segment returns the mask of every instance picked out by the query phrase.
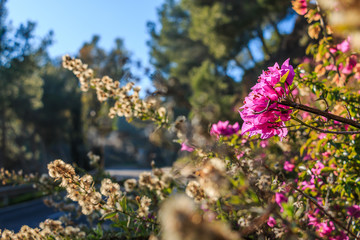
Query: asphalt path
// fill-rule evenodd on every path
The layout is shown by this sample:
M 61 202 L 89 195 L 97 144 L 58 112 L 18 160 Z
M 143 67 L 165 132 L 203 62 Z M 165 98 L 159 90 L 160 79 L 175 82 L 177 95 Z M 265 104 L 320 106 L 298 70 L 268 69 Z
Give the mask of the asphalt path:
M 0 229 L 7 229 L 12 230 L 16 232 L 20 230 L 21 226 L 26 225 L 33 228 L 39 226 L 39 223 L 49 218 L 51 219 L 55 219 L 59 218 L 62 214 L 61 212 L 56 212 L 55 208 L 50 208 L 46 206 L 41 198 L 34 200 L 2 208 L 0 208 Z M 139 174 L 145 171 L 151 171 L 151 169 L 107 169 L 106 171 L 112 176 L 120 180 L 130 178 L 138 178 Z
M 0 208 L 0 229 L 7 229 L 12 230 L 16 232 L 20 230 L 21 226 L 26 225 L 33 228 L 38 227 L 39 223 L 43 221 L 48 218 L 55 219 L 59 217 L 62 213 L 56 213 L 55 209 L 47 207 L 43 202 L 42 198 L 22 203 L 10 206 L 4 208 Z

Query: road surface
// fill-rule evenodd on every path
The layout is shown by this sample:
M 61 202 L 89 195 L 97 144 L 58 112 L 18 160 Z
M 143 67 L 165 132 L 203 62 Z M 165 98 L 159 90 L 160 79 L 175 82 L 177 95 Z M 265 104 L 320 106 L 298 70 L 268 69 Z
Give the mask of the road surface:
M 48 207 L 43 203 L 42 198 L 14 205 L 2 208 L 0 208 L 0 229 L 7 229 L 12 230 L 16 232 L 20 230 L 21 226 L 26 225 L 33 228 L 38 227 L 39 223 L 43 221 L 48 218 L 52 219 L 56 219 L 63 214 L 60 212 L 56 212 L 56 210 Z M 106 171 L 112 176 L 113 176 L 120 180 L 130 178 L 138 178 L 139 174 L 145 171 L 151 171 L 151 169 L 107 169 Z

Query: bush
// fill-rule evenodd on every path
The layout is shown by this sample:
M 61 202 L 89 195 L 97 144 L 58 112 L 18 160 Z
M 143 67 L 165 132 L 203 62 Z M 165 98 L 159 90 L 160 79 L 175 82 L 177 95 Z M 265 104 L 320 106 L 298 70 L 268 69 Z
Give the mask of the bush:
M 47 220 L 34 229 L 24 226 L 19 233 L 3 230 L 1 239 L 194 239 L 356 239 L 360 232 L 360 124 L 356 119 L 360 119 L 360 66 L 357 52 L 351 48 L 351 39 L 337 41 L 319 6 L 311 5 L 307 1 L 297 0 L 292 2 L 295 10 L 309 21 L 309 34 L 314 40 L 307 48 L 307 56 L 295 69 L 287 59 L 281 66 L 277 63 L 262 72 L 257 83 L 246 98 L 239 112 L 243 122 L 240 133 L 240 123 L 231 124 L 227 121 L 213 124 L 209 132 L 213 139 L 205 143 L 187 133 L 190 125 L 183 116 L 174 121 L 170 119 L 160 100 L 153 96 L 145 99 L 139 97 L 140 88 L 131 83 L 123 86 L 109 77 L 96 78 L 93 71 L 79 60 L 67 56 L 63 57 L 63 66 L 72 71 L 79 78 L 82 91 L 95 90 L 99 101 L 113 104 L 109 112 L 109 117 L 124 117 L 129 121 L 135 118 L 154 122 L 157 126 L 176 133 L 184 155 L 169 171 L 153 166 L 152 172 L 144 172 L 136 179 L 128 179 L 120 184 L 106 174 L 97 163 L 100 157 L 89 153 L 89 157 L 97 172 L 92 175 L 61 160 L 56 160 L 48 165 L 49 176 L 40 178 L 17 178 L 2 171 L 2 181 L 36 182 L 36 186 L 52 193 L 67 190 L 66 199 L 56 194 L 45 203 L 69 214 L 58 220 Z M 75 220 L 83 214 L 87 217 L 87 224 L 76 224 Z M 51 187 L 51 177 L 59 187 Z

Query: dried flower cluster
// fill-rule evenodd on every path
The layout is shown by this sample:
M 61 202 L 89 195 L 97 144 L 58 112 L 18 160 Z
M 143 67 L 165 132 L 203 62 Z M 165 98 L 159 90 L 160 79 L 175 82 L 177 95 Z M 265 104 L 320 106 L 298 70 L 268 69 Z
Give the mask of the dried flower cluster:
M 100 160 L 100 156 L 97 155 L 92 152 L 89 152 L 87 155 L 90 160 L 90 165 L 93 166 L 97 166 L 99 164 Z
M 19 184 L 29 182 L 34 182 L 38 177 L 37 175 L 33 174 L 24 174 L 22 170 L 20 170 L 17 172 L 13 171 L 15 170 L 9 171 L 3 168 L 0 168 L 0 184 L 5 185 L 10 183 L 11 184 L 15 184 L 13 183 Z
M 127 179 L 124 183 L 125 191 L 128 192 L 132 192 L 134 190 L 137 185 L 137 180 L 135 179 Z
M 120 189 L 120 185 L 117 183 L 112 182 L 111 179 L 106 178 L 102 180 L 101 184 L 100 191 L 103 196 L 107 197 L 106 203 L 101 207 L 103 208 L 99 211 L 104 215 L 108 213 L 119 211 L 123 211 L 123 210 L 119 203 L 123 195 L 122 191 Z
M 195 202 L 200 202 L 205 199 L 205 197 L 204 190 L 203 190 L 198 182 L 194 180 L 193 180 L 188 183 L 188 184 L 185 191 L 188 196 L 194 199 Z
M 221 159 L 217 158 L 212 158 L 203 166 L 201 170 L 198 171 L 198 180 L 189 182 L 186 188 L 186 193 L 189 197 L 194 198 L 195 201 L 199 202 L 205 198 L 205 197 L 211 201 L 216 201 L 221 197 L 223 193 L 227 191 L 229 184 L 228 180 L 226 177 L 226 165 Z
M 67 197 L 74 201 L 78 202 L 82 209 L 82 213 L 87 216 L 95 210 L 99 210 L 100 206 L 100 202 L 102 198 L 101 194 L 95 190 L 92 176 L 87 174 L 80 178 L 75 172 L 75 169 L 71 165 L 66 163 L 59 159 L 48 164 L 49 175 L 56 180 L 61 180 L 60 186 L 65 188 L 68 194 Z
M 144 172 L 140 174 L 138 183 L 140 188 L 146 188 L 150 190 L 155 190 L 155 191 L 157 195 L 160 199 L 164 199 L 166 197 L 163 190 L 168 187 L 169 187 L 173 180 L 173 176 L 169 173 L 165 173 L 160 169 L 155 168 L 153 171 L 154 176 L 149 172 Z
M 15 233 L 12 231 L 6 229 L 1 232 L 0 233 L 1 240 L 36 240 L 59 239 L 85 239 L 85 232 L 81 231 L 81 229 L 77 227 L 69 226 L 63 227 L 61 221 L 48 219 L 38 225 L 41 228 L 31 228 L 26 225 L 22 226 L 19 232 Z
M 113 107 L 110 108 L 109 113 L 110 118 L 117 116 L 129 118 L 149 119 L 163 124 L 167 122 L 166 110 L 162 107 L 158 108 L 156 106 L 156 100 L 153 98 L 149 98 L 145 100 L 140 99 L 139 94 L 141 87 L 135 86 L 131 81 L 121 88 L 119 81 L 115 81 L 107 75 L 101 78 L 94 78 L 94 71 L 91 69 L 79 59 L 72 58 L 68 55 L 63 56 L 63 57 L 63 67 L 73 72 L 78 78 L 80 82 L 82 91 L 88 91 L 90 87 L 95 89 L 99 101 L 102 102 L 112 99 L 115 101 Z
M 151 199 L 149 197 L 145 196 L 143 196 L 140 200 L 140 202 L 138 210 L 137 210 L 139 218 L 140 217 L 148 217 L 149 212 L 149 208 L 151 204 Z
M 184 195 L 176 195 L 165 201 L 159 213 L 160 221 L 163 227 L 162 239 L 183 240 L 183 239 L 210 240 L 232 240 L 239 239 L 239 235 L 231 231 L 230 228 L 223 223 L 215 221 L 209 221 L 197 212 L 196 206 L 192 200 Z

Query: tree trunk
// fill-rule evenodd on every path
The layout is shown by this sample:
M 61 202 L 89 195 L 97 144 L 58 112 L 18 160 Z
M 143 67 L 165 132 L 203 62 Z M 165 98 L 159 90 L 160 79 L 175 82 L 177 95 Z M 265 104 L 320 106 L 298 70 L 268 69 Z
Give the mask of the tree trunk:
M 5 164 L 7 156 L 6 136 L 7 135 L 6 122 L 6 114 L 5 105 L 3 102 L 0 110 L 1 128 L 1 144 L 0 163 L 0 168 L 3 167 L 5 167 Z
M 250 58 L 254 63 L 255 65 L 256 63 L 256 62 L 250 49 L 248 45 L 246 45 L 246 48 Z
M 274 30 L 276 34 L 282 42 L 283 36 L 279 31 L 278 26 L 277 28 L 277 23 L 274 21 L 273 20 L 270 16 L 269 19 L 269 21 L 274 29 Z
M 263 35 L 263 32 L 260 26 L 259 28 L 258 26 L 257 31 L 258 37 L 259 37 L 262 43 L 265 55 L 268 57 L 270 56 L 270 52 L 266 44 L 265 39 Z

